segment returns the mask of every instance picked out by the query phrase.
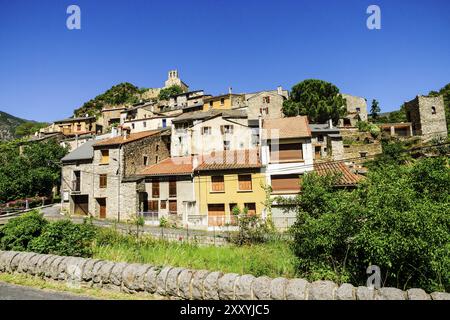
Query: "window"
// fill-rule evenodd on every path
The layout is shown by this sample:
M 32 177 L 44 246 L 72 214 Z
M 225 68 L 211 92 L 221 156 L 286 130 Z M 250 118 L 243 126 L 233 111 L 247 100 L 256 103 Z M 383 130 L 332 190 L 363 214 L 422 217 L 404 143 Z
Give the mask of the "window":
M 249 215 L 256 215 L 256 204 L 254 203 L 245 203 L 244 206 L 248 210 L 247 213 Z
M 223 98 L 221 98 L 220 101 L 220 105 L 223 106 L 224 104 L 225 99 Z
M 319 146 L 315 146 L 315 159 L 320 159 L 321 157 L 321 147 Z
M 152 201 L 148 201 L 148 210 L 151 212 L 158 212 L 158 200 L 150 200 Z
M 318 135 L 317 140 L 319 142 L 323 142 L 324 140 L 324 136 L 322 135 Z
M 224 176 L 212 176 L 211 179 L 212 189 L 210 189 L 214 192 L 224 192 Z
M 101 150 L 101 157 L 100 164 L 108 164 L 109 162 L 109 150 Z
M 177 195 L 177 187 L 176 180 L 170 180 L 169 183 L 169 197 L 176 197 Z
M 100 174 L 99 179 L 99 188 L 106 188 L 107 186 L 107 175 L 105 174 Z
M 163 199 L 160 203 L 160 208 L 162 209 L 166 209 L 166 201 L 164 200 Z
M 158 145 L 157 143 L 155 148 L 157 153 L 159 150 L 159 144 Z
M 230 150 L 230 141 L 225 141 L 223 142 L 224 146 L 224 150 Z
M 210 101 L 209 104 L 210 107 L 213 107 L 213 101 Z
M 244 175 L 238 175 L 238 190 L 241 191 L 251 191 L 252 189 L 252 181 L 251 174 L 248 174 Z
M 432 113 L 433 115 L 436 114 L 436 109 L 433 105 L 431 108 L 432 109 Z
M 360 107 L 356 107 L 356 112 L 358 112 L 358 114 L 361 110 L 361 108 Z
M 222 124 L 221 129 L 222 134 L 233 134 L 233 125 L 223 125 Z
M 360 157 L 364 158 L 368 156 L 366 155 L 369 153 L 362 151 L 359 152 L 360 156 Z
M 158 163 L 159 159 L 159 157 L 157 154 L 155 158 L 155 163 Z
M 143 156 L 143 165 L 146 166 L 148 165 L 148 156 Z
M 270 103 L 270 96 L 266 96 L 264 97 L 263 98 L 263 103 Z
M 132 123 L 132 129 L 135 129 L 135 125 L 136 124 Z
M 162 127 L 165 128 L 166 128 L 167 124 L 167 120 L 166 119 L 162 119 Z
M 267 107 L 264 107 L 260 108 L 260 114 L 263 115 L 265 114 L 266 115 L 270 114 L 269 113 L 269 108 Z
M 271 185 L 273 192 L 299 192 L 300 190 L 300 180 L 301 182 L 299 175 L 295 174 L 290 174 L 292 175 L 275 175 L 271 176 Z
M 158 180 L 153 180 L 152 183 L 152 197 L 155 198 L 159 198 L 160 193 L 159 182 Z
M 169 200 L 169 213 L 172 214 L 177 214 L 177 201 L 175 200 Z
M 81 124 L 77 124 L 77 131 L 81 131 Z
M 145 120 L 143 123 L 143 127 L 146 128 L 146 124 L 147 124 Z
M 211 135 L 211 127 L 202 127 L 202 135 Z

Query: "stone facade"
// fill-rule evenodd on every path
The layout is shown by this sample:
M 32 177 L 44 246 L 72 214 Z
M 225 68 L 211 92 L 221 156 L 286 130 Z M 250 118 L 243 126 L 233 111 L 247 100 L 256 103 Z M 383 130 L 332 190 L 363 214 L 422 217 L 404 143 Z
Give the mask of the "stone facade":
M 406 291 L 387 287 L 376 289 L 361 286 L 357 288 L 350 284 L 344 284 L 340 286 L 330 281 L 316 281 L 311 283 L 303 279 L 270 278 L 265 276 L 258 277 L 238 274 L 180 268 L 155 266 L 146 264 L 115 262 L 93 259 L 51 255 L 28 252 L 0 251 L 0 273 L 15 274 L 24 274 L 51 281 L 57 281 L 74 286 L 100 288 L 115 291 L 120 291 L 131 294 L 139 292 L 148 293 L 161 298 L 192 300 L 209 300 L 213 299 L 228 300 L 379 300 L 450 300 L 450 293 L 436 292 L 429 294 L 420 289 L 410 289 Z
M 407 114 L 407 118 L 412 124 L 412 130 L 414 135 L 421 136 L 425 141 L 430 140 L 436 137 L 447 138 L 447 127 L 445 113 L 444 101 L 442 96 L 432 97 L 422 96 L 418 96 L 414 99 L 405 103 L 405 109 Z
M 176 70 L 170 70 L 168 73 L 168 78 L 165 82 L 165 84 L 164 88 L 167 88 L 175 85 L 180 86 L 183 90 L 185 92 L 189 91 L 189 87 L 179 78 L 178 71 Z

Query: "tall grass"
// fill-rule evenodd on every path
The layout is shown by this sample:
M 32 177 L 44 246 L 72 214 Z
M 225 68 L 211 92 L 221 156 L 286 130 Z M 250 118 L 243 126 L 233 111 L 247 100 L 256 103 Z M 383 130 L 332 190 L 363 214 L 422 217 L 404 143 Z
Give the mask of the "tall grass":
M 103 229 L 99 232 L 93 248 L 94 258 L 135 263 L 146 263 L 156 265 L 166 265 L 196 269 L 204 269 L 229 273 L 250 274 L 257 276 L 265 275 L 272 277 L 284 276 L 285 277 L 295 277 L 295 257 L 291 251 L 288 243 L 279 241 L 256 245 L 240 246 L 225 246 L 221 247 L 207 246 L 199 246 L 194 244 L 170 242 L 158 240 L 145 236 L 138 238 L 128 235 L 123 235 L 111 229 Z

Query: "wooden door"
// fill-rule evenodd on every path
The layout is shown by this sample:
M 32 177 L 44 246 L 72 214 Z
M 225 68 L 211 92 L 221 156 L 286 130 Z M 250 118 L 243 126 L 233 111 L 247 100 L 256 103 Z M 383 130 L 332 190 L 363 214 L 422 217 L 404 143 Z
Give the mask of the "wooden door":
M 88 196 L 86 195 L 76 195 L 78 196 L 74 196 L 74 213 L 77 215 L 88 215 Z
M 224 225 L 225 221 L 225 205 L 223 204 L 208 204 L 208 224 L 211 226 L 217 226 Z
M 99 217 L 102 219 L 106 218 L 106 198 L 99 198 L 97 199 L 99 206 Z

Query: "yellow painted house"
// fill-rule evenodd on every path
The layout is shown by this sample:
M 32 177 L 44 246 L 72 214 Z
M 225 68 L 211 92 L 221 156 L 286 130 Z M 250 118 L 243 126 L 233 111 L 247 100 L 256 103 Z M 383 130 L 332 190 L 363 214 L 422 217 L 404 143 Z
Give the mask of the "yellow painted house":
M 199 206 L 199 214 L 203 215 L 207 215 L 208 226 L 222 226 L 226 224 L 233 224 L 235 221 L 232 213 L 233 207 L 238 206 L 242 211 L 246 206 L 249 214 L 254 214 L 261 215 L 264 209 L 265 193 L 264 187 L 265 177 L 261 170 L 261 165 L 257 150 L 229 150 L 212 153 L 206 156 L 200 156 L 199 164 L 195 170 L 194 181 L 196 200 Z

